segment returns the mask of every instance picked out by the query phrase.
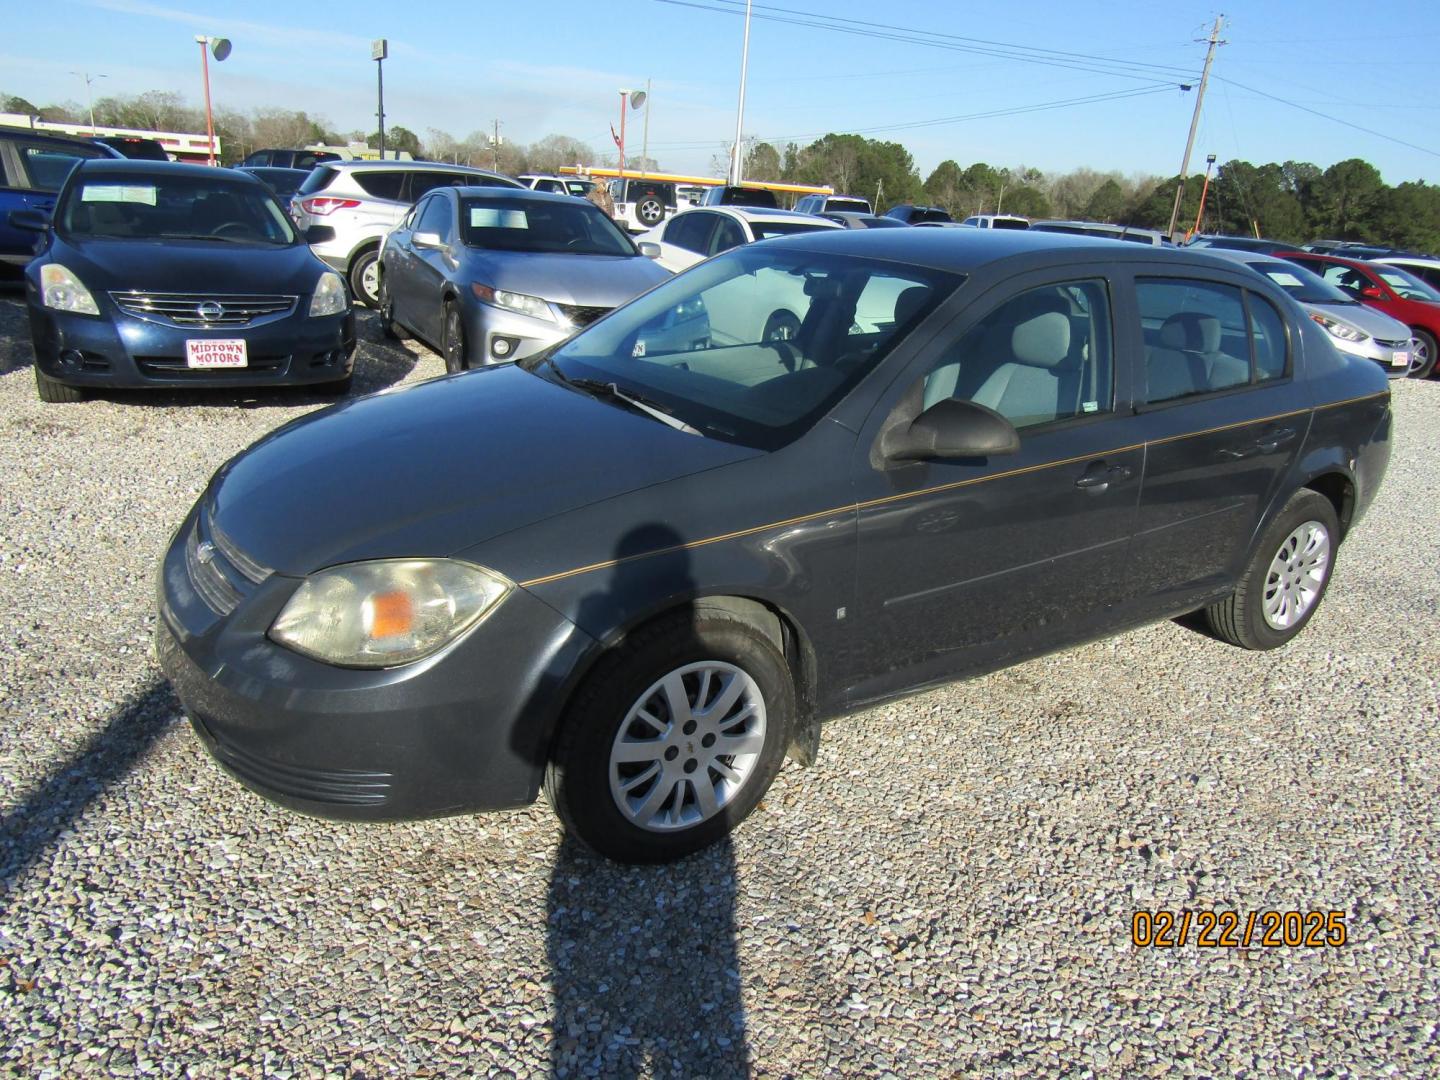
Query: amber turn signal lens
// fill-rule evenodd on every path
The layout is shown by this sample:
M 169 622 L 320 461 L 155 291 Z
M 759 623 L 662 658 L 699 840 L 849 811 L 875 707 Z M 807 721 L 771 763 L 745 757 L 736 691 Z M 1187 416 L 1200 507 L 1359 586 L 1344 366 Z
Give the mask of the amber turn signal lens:
M 375 639 L 393 637 L 410 633 L 414 625 L 414 609 L 411 597 L 406 592 L 392 591 L 371 596 L 367 602 L 368 610 L 369 636 Z

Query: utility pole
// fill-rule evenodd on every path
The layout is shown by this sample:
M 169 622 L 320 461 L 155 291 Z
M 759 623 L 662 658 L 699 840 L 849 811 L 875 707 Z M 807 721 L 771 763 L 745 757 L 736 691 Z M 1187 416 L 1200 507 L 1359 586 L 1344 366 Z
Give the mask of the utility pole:
M 372 58 L 377 64 L 377 110 L 379 159 L 384 161 L 386 152 L 383 98 L 383 62 L 388 56 L 388 39 L 373 39 L 372 44 Z
M 500 122 L 497 117 L 493 122 L 492 153 L 492 171 L 498 171 L 498 150 L 501 143 L 499 132 Z
M 735 137 L 732 149 L 731 165 L 728 183 L 734 187 L 742 183 L 744 149 L 742 142 L 742 133 L 748 65 L 748 54 L 751 20 L 751 0 L 746 0 L 746 4 L 739 91 Z
M 651 79 L 647 78 L 645 96 L 645 111 L 642 143 L 641 172 L 642 177 L 647 176 L 648 166 L 648 133 L 651 93 Z
M 1184 193 L 1190 157 L 1197 131 L 1209 75 L 1217 46 L 1224 43 L 1219 39 L 1224 17 L 1223 13 L 1218 15 L 1208 41 L 1209 45 L 1199 86 L 1183 159 L 1173 208 L 1167 234 L 1173 239 L 1179 216 Z
M 95 123 L 93 106 L 92 83 L 96 79 L 109 77 L 105 73 L 93 75 L 88 72 L 73 71 L 69 73 L 82 78 L 85 83 L 87 91 L 87 108 L 91 130 L 89 134 L 94 135 L 95 131 Z

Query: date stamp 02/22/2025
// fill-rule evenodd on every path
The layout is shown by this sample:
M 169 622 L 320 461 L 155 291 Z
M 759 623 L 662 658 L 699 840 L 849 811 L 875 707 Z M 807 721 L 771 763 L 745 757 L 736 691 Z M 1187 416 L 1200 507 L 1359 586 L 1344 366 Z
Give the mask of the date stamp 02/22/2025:
M 1302 947 L 1307 948 L 1342 947 L 1348 942 L 1346 913 L 1342 911 L 1263 910 L 1250 912 L 1197 910 L 1137 910 L 1131 917 L 1131 942 L 1137 948 L 1181 948 L 1191 944 L 1200 948 Z

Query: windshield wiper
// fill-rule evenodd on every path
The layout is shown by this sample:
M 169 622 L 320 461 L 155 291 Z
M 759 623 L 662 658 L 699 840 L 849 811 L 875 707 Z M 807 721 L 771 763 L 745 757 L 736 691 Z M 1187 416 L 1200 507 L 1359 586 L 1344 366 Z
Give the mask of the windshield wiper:
M 210 234 L 166 234 L 154 239 L 163 240 L 190 240 L 213 241 L 227 243 L 243 243 L 247 241 L 243 238 L 221 236 Z
M 565 374 L 548 356 L 545 361 L 558 378 L 568 385 L 597 397 L 606 397 L 626 404 L 679 431 L 698 436 L 704 435 L 701 431 L 667 412 L 657 404 L 619 389 L 616 383 L 587 378 L 574 378 Z

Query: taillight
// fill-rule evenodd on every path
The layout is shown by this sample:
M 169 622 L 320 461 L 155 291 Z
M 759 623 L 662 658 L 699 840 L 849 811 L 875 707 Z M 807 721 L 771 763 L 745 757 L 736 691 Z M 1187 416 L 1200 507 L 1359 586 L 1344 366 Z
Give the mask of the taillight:
M 325 216 L 336 210 L 353 208 L 361 205 L 358 200 L 322 196 L 302 199 L 300 203 L 301 207 L 308 213 L 315 216 Z

